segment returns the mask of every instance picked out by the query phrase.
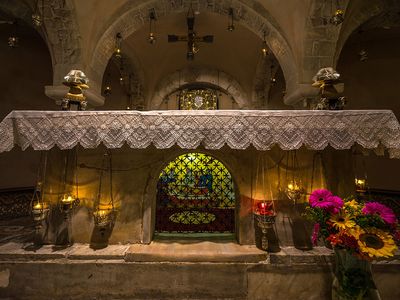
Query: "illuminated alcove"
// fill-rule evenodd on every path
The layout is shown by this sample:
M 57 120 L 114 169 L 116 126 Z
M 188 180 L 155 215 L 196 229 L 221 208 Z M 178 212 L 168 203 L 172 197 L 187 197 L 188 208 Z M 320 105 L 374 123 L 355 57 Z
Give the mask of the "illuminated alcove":
M 156 218 L 155 233 L 212 234 L 233 234 L 235 231 L 235 185 L 231 174 L 224 164 L 212 156 L 202 153 L 184 153 L 168 163 L 161 172 L 159 176 L 157 185 L 156 208 Z

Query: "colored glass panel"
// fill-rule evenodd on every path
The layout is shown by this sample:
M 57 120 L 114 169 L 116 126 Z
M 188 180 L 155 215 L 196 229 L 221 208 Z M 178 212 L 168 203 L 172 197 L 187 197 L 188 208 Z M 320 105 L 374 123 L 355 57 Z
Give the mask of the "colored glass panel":
M 161 232 L 234 232 L 234 219 L 235 199 L 234 184 L 230 173 L 222 163 L 211 156 L 200 153 L 188 153 L 178 157 L 172 161 L 164 168 L 159 177 L 157 195 L 156 231 Z

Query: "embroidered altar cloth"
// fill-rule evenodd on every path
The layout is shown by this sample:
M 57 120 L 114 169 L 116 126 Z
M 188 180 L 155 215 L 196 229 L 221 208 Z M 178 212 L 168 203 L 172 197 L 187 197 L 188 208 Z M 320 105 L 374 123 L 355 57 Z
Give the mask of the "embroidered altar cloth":
M 30 146 L 36 150 L 48 150 L 57 145 L 61 149 L 70 149 L 79 144 L 85 148 L 97 148 L 101 142 L 108 148 L 121 148 L 125 143 L 132 148 L 145 148 L 153 144 L 156 148 L 163 149 L 176 145 L 185 149 L 195 149 L 201 145 L 207 149 L 219 149 L 225 145 L 233 149 L 245 149 L 252 145 L 259 150 L 267 150 L 276 144 L 283 150 L 293 150 L 304 146 L 313 150 L 321 150 L 330 145 L 336 149 L 349 149 L 356 143 L 367 149 L 387 148 L 391 157 L 400 158 L 400 124 L 391 110 L 368 110 L 322 111 L 300 110 L 215 110 L 213 111 L 43 111 L 12 111 L 0 124 L 0 152 L 9 151 L 17 144 L 24 150 Z

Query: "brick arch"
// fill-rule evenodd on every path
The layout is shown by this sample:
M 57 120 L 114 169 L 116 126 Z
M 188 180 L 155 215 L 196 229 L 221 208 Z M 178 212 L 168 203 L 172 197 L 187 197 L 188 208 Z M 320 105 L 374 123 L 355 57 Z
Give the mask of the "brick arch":
M 265 30 L 268 45 L 281 65 L 286 81 L 289 87 L 297 82 L 298 70 L 290 47 L 286 40 L 282 31 L 272 17 L 261 4 L 254 0 L 243 2 L 238 0 L 224 1 L 197 0 L 192 2 L 196 10 L 202 12 L 209 12 L 227 16 L 230 6 L 234 9 L 235 15 L 240 23 L 261 38 Z M 123 37 L 127 37 L 146 24 L 149 10 L 154 8 L 158 17 L 162 17 L 178 13 L 187 12 L 189 1 L 180 1 L 180 5 L 176 1 L 160 0 L 149 0 L 142 4 L 142 5 L 128 8 L 124 7 L 123 14 L 107 28 L 99 39 L 95 47 L 89 66 L 90 77 L 96 79 L 101 78 L 106 66 L 106 63 L 112 55 L 115 36 L 120 31 Z
M 240 108 L 247 108 L 252 104 L 248 101 L 249 98 L 235 78 L 228 74 L 217 69 L 201 68 L 186 68 L 181 70 L 176 71 L 163 79 L 157 86 L 153 95 L 148 98 L 149 109 L 157 109 L 162 103 L 166 97 L 184 85 L 195 83 L 207 83 L 218 87 L 225 91 L 232 96 Z
M 397 0 L 371 0 L 369 1 L 365 1 L 351 2 L 348 7 L 349 14 L 348 18 L 344 25 L 337 42 L 335 51 L 333 59 L 335 63 L 332 65 L 336 65 L 339 59 L 342 50 L 346 42 L 352 33 L 355 31 L 363 24 L 374 17 L 379 15 L 385 12 L 388 12 L 396 10 L 400 10 L 400 2 Z

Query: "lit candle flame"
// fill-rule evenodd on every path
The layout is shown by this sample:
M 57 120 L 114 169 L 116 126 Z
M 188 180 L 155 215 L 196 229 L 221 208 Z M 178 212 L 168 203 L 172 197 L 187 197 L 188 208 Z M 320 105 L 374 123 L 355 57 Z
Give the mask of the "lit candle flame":
M 38 210 L 43 208 L 42 204 L 39 202 L 37 203 L 33 206 L 33 209 L 37 209 Z

